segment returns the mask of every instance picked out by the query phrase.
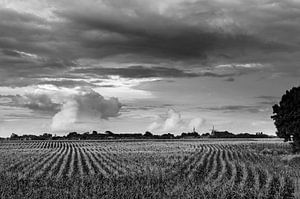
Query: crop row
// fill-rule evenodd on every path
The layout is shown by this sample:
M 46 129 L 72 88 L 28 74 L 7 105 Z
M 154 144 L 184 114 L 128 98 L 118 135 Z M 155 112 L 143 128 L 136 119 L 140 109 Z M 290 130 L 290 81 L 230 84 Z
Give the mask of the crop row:
M 272 166 L 272 158 L 255 152 L 245 145 L 231 144 L 187 143 L 121 143 L 91 142 L 69 141 L 25 141 L 23 142 L 13 142 L 1 143 L 0 148 L 1 152 L 12 151 L 36 154 L 31 156 L 25 156 L 13 162 L 5 169 L 6 173 L 17 174 L 19 179 L 61 179 L 77 177 L 96 176 L 101 176 L 104 178 L 145 175 L 146 174 L 160 176 L 164 181 L 164 188 L 170 193 L 174 194 L 183 183 L 187 184 L 191 183 L 195 186 L 200 186 L 205 190 L 218 189 L 222 187 L 245 196 L 245 198 L 255 196 L 265 197 L 272 196 L 283 197 L 288 197 L 291 192 L 293 185 L 289 177 L 284 172 L 280 172 Z

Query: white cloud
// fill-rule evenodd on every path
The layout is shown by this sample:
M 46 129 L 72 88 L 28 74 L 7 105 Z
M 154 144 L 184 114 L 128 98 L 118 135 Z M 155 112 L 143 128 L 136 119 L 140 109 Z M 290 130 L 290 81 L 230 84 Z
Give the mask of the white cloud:
M 159 117 L 158 117 L 157 121 L 155 121 L 147 128 L 151 131 L 155 131 L 162 132 L 172 131 L 179 128 L 183 125 L 183 121 L 180 113 L 173 109 L 169 109 L 166 114 L 166 115 Z
M 66 102 L 62 107 L 61 111 L 56 114 L 55 115 L 52 119 L 51 129 L 55 131 L 56 130 L 65 130 L 69 128 L 73 123 L 74 125 L 77 120 L 76 116 L 77 118 L 78 109 L 77 105 L 75 101 L 68 101 L 70 102 Z
M 77 123 L 99 123 L 103 119 L 107 119 L 110 117 L 118 117 L 121 106 L 121 103 L 115 98 L 106 99 L 98 93 L 91 89 L 80 89 L 77 93 L 70 96 L 63 104 L 61 109 L 53 118 L 51 128 L 54 130 L 63 130 L 68 129 Z
M 183 122 L 181 118 L 181 114 L 173 109 L 169 109 L 167 113 L 167 117 L 162 126 L 162 130 L 165 131 L 169 131 L 173 130 L 178 126 L 180 126 L 182 122 Z
M 191 129 L 195 128 L 196 129 L 200 128 L 201 126 L 205 124 L 205 120 L 202 118 L 195 118 L 191 120 L 188 125 L 188 128 Z
M 180 113 L 173 109 L 169 109 L 166 114 L 166 115 L 159 117 L 154 122 L 149 125 L 148 130 L 156 132 L 165 133 L 179 133 L 183 131 L 190 131 L 194 128 L 196 129 L 204 125 L 205 121 L 203 118 L 194 118 L 189 121 L 190 120 L 187 120 L 183 119 Z

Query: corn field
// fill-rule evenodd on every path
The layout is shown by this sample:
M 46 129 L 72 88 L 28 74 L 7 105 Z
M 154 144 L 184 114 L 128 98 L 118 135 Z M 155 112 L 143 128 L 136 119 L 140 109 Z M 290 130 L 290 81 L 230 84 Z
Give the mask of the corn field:
M 191 140 L 185 141 L 155 141 L 150 141 L 10 141 L 0 142 L 0 198 L 215 198 L 294 198 L 299 190 L 299 172 L 297 167 L 280 160 L 280 155 L 273 155 L 260 153 L 264 148 L 285 150 L 287 146 L 277 143 L 251 143 L 246 141 L 240 142 L 215 142 Z

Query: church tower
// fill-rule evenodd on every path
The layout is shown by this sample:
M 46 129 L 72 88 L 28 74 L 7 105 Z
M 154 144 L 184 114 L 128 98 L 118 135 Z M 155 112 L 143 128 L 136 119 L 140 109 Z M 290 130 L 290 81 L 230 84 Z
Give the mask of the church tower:
M 211 132 L 211 135 L 214 136 L 215 134 L 214 124 Z

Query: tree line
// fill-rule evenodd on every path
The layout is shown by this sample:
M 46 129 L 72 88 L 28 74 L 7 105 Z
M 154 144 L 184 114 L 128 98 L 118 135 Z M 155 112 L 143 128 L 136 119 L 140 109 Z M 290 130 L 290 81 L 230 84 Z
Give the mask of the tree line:
M 49 133 L 45 133 L 41 135 L 18 135 L 14 133 L 7 139 L 12 140 L 94 140 L 117 139 L 186 139 L 209 138 L 270 138 L 275 136 L 270 136 L 262 133 L 262 132 L 254 134 L 244 133 L 238 134 L 234 134 L 227 131 L 214 131 L 210 133 L 199 134 L 198 132 L 190 132 L 186 133 L 184 132 L 179 135 L 175 135 L 170 133 L 159 135 L 152 134 L 151 132 L 147 131 L 144 134 L 140 133 L 124 133 L 118 134 L 110 131 L 106 131 L 103 133 L 98 133 L 96 130 L 91 132 L 79 133 L 75 132 L 71 132 L 66 135 L 62 136 L 53 135 Z

